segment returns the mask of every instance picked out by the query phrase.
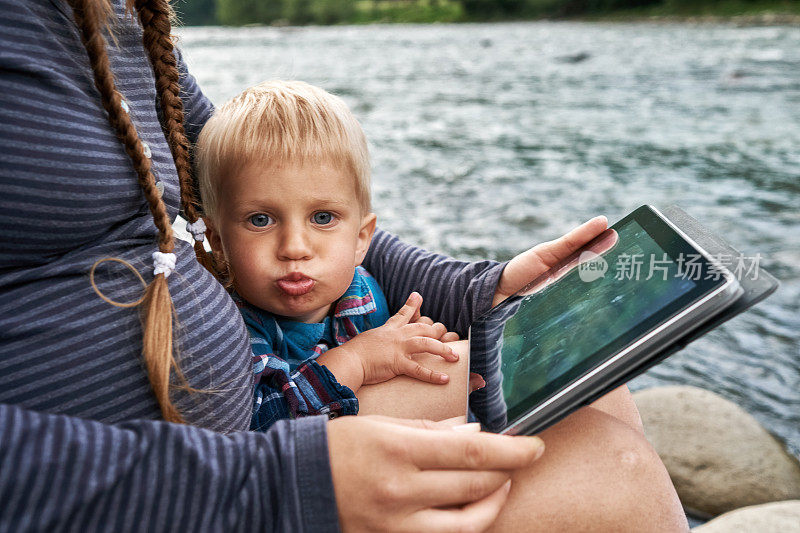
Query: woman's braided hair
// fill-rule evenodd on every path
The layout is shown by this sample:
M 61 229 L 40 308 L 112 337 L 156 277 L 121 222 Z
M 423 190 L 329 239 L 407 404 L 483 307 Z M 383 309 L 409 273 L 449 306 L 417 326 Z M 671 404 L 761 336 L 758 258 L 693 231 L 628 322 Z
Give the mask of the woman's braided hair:
M 174 249 L 174 235 L 166 207 L 157 188 L 150 161 L 129 115 L 123 110 L 121 94 L 117 92 L 107 52 L 107 43 L 102 31 L 108 27 L 112 12 L 109 0 L 70 0 L 84 46 L 88 54 L 96 85 L 109 121 L 131 160 L 158 232 L 158 250 L 163 253 L 172 253 Z M 136 12 L 143 27 L 143 43 L 154 71 L 157 92 L 163 115 L 163 128 L 175 162 L 180 183 L 182 209 L 189 222 L 198 221 L 199 211 L 193 190 L 188 141 L 184 129 L 183 105 L 179 95 L 179 77 L 171 33 L 172 9 L 167 0 L 127 0 L 129 9 Z M 156 275 L 147 288 L 143 300 L 143 354 L 149 380 L 165 421 L 184 422 L 183 418 L 170 399 L 170 376 L 172 369 L 183 380 L 172 350 L 172 322 L 173 306 L 165 274 Z M 199 262 L 213 272 L 209 254 L 205 252 L 202 242 L 195 240 L 195 251 Z

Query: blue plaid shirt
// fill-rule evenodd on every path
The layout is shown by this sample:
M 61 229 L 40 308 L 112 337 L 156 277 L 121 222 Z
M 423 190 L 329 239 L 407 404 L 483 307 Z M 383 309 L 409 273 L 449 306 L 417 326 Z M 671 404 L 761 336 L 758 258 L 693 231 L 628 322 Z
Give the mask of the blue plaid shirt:
M 358 402 L 352 390 L 340 384 L 329 370 L 314 360 L 329 349 L 340 345 L 364 331 L 384 324 L 389 318 L 388 304 L 382 291 L 373 277 L 361 267 L 357 267 L 352 281 L 346 292 L 336 303 L 333 314 L 320 323 L 305 323 L 279 318 L 246 302 L 236 295 L 234 297 L 249 332 L 252 352 L 255 385 L 254 392 L 254 406 L 251 424 L 251 430 L 266 431 L 276 420 L 321 414 L 331 417 L 358 414 Z

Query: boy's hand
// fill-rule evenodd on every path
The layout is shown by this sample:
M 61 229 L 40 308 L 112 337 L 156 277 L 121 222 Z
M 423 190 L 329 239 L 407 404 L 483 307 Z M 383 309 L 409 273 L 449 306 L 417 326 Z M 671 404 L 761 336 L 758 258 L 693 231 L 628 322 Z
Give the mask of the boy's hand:
M 442 342 L 451 342 L 460 340 L 459 335 L 455 332 L 447 331 L 445 326 L 441 323 L 435 322 L 429 317 L 420 315 L 418 310 L 415 314 L 411 321 L 413 323 L 421 323 L 431 325 L 435 327 L 444 329 L 444 334 L 437 339 Z
M 445 327 L 441 324 L 422 322 L 412 322 L 422 303 L 422 297 L 417 293 L 412 293 L 403 307 L 382 326 L 363 332 L 339 347 L 338 350 L 345 351 L 360 360 L 363 373 L 362 385 L 378 383 L 388 380 L 398 375 L 404 375 L 427 382 L 437 384 L 447 383 L 449 379 L 447 375 L 424 367 L 412 359 L 411 355 L 425 352 L 440 356 L 449 361 L 458 361 L 458 355 L 448 346 L 440 340 L 446 333 Z
M 495 306 L 524 287 L 536 278 L 565 259 L 581 247 L 589 242 L 607 229 L 608 223 L 605 216 L 598 216 L 577 227 L 558 239 L 540 244 L 516 256 L 508 263 L 501 276 L 491 305 Z

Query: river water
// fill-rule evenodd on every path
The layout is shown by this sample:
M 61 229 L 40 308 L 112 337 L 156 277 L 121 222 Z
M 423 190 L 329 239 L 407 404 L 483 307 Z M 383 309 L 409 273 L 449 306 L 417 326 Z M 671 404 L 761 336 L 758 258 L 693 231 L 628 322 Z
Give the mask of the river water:
M 359 117 L 370 140 L 374 174 L 374 206 L 382 226 L 413 243 L 461 258 L 508 258 L 533 244 L 556 237 L 596 214 L 606 214 L 612 222 L 642 204 L 679 205 L 751 257 L 760 254 L 760 265 L 783 281 L 780 290 L 769 299 L 702 338 L 630 384 L 632 389 L 667 384 L 689 384 L 712 390 L 740 404 L 800 456 L 800 28 L 578 23 L 518 23 L 466 25 L 412 25 L 288 28 L 183 28 L 179 33 L 187 61 L 209 98 L 219 104 L 245 87 L 270 78 L 305 79 L 343 97 Z

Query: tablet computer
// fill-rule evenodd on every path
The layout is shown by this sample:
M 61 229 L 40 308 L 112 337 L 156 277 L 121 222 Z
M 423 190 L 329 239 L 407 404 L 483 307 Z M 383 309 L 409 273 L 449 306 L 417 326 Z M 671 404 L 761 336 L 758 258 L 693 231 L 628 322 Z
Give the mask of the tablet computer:
M 535 434 L 585 404 L 648 368 L 676 342 L 731 306 L 744 292 L 730 271 L 668 218 L 651 206 L 641 206 L 580 250 L 473 323 L 469 333 L 471 368 L 484 376 L 487 386 L 473 394 L 470 404 L 487 430 L 510 434 Z

